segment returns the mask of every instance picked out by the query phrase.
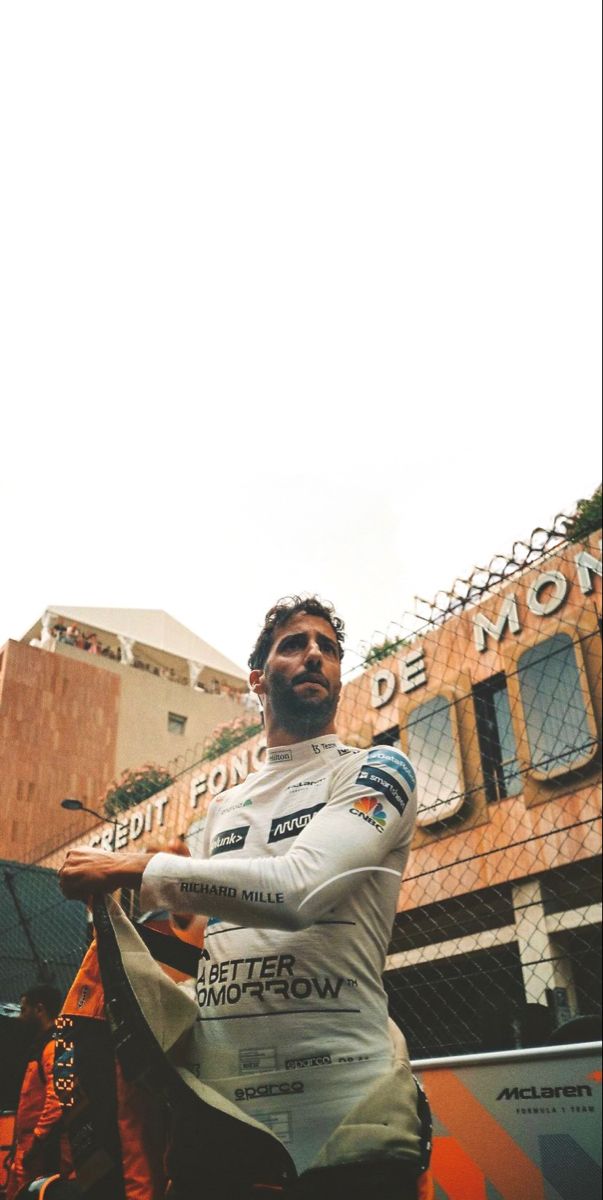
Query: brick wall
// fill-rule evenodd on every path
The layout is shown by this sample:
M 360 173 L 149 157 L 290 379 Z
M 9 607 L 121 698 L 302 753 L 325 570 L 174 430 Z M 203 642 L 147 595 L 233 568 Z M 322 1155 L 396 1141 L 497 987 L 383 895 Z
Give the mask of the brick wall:
M 11 640 L 3 649 L 0 667 L 0 857 L 27 860 L 38 847 L 90 828 L 92 817 L 68 813 L 60 808 L 60 800 L 71 795 L 94 807 L 99 795 L 115 775 L 120 676 Z

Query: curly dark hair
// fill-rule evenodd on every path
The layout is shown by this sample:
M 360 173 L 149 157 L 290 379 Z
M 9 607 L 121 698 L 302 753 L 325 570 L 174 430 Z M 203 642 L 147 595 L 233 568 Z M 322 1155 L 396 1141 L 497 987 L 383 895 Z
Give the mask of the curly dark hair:
M 344 630 L 344 622 L 336 613 L 332 604 L 326 601 L 322 601 L 314 595 L 304 597 L 292 596 L 281 598 L 266 614 L 263 626 L 247 662 L 251 670 L 263 670 L 277 629 L 299 613 L 320 617 L 330 624 L 335 634 L 339 648 L 340 660 L 343 656 Z
M 43 984 L 38 984 L 30 987 L 22 993 L 22 998 L 26 999 L 29 1004 L 33 1006 L 40 1004 L 43 1006 L 48 1016 L 53 1019 L 57 1017 L 60 1012 L 62 1005 L 62 997 L 58 989 L 51 985 Z

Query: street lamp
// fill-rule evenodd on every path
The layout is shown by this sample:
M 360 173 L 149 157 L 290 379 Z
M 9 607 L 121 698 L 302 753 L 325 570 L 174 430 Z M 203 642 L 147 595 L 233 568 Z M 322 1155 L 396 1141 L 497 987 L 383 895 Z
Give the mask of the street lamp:
M 113 824 L 116 830 L 120 824 L 119 820 L 104 815 L 86 806 L 79 800 L 75 798 L 65 798 L 60 803 L 61 807 L 70 811 L 82 811 L 93 815 L 99 819 Z

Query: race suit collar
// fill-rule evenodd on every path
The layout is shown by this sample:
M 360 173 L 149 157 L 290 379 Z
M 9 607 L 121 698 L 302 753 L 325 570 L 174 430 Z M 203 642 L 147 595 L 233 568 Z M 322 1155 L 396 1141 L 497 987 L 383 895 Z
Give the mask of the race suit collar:
M 285 746 L 278 746 L 267 748 L 265 764 L 272 769 L 281 767 L 285 769 L 291 765 L 314 760 L 320 755 L 327 755 L 331 756 L 336 752 L 340 754 L 345 752 L 345 747 L 337 735 L 332 734 Z

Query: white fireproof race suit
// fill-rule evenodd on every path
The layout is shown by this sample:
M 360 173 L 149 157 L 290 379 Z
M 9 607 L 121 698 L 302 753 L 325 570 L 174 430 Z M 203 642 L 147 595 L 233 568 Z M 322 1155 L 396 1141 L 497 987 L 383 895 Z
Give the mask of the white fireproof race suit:
M 268 750 L 265 767 L 211 802 L 205 829 L 205 859 L 156 853 L 143 873 L 142 906 L 210 915 L 205 944 L 211 958 L 202 962 L 198 981 L 197 1063 L 189 1064 L 201 1079 L 267 1126 L 285 1143 L 300 1172 L 309 1166 L 334 1128 L 392 1066 L 392 1047 L 388 1030 L 387 1004 L 381 977 L 416 815 L 415 776 L 408 759 L 396 748 L 350 749 L 333 736 Z

